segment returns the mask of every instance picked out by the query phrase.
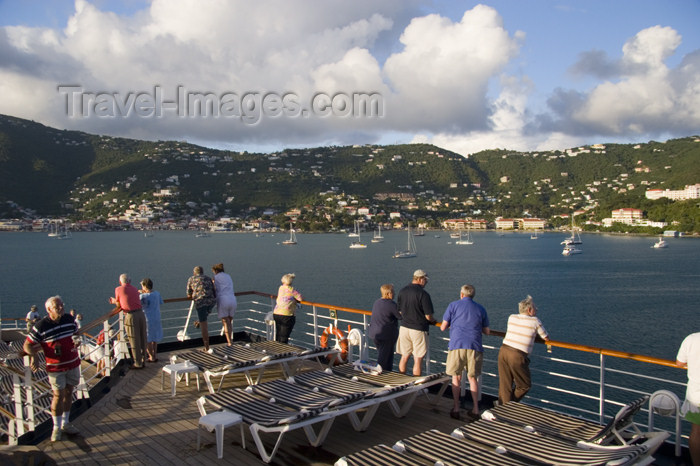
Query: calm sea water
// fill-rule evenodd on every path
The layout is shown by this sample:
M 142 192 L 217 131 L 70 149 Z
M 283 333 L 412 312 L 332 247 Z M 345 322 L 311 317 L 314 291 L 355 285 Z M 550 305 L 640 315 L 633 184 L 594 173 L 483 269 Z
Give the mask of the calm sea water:
M 385 232 L 385 243 L 369 243 L 370 232 L 366 235 L 367 249 L 349 249 L 350 237 L 338 234 L 298 235 L 298 246 L 284 246 L 279 243 L 288 237 L 282 233 L 262 235 L 233 233 L 212 234 L 209 238 L 196 238 L 192 232 L 157 232 L 150 239 L 137 232 L 106 232 L 102 233 L 74 233 L 72 240 L 56 240 L 39 233 L 0 233 L 0 262 L 4 276 L 0 283 L 0 304 L 3 317 L 24 316 L 32 304 L 42 305 L 47 297 L 60 293 L 69 308 L 76 308 L 88 321 L 110 310 L 109 299 L 121 273 L 128 272 L 135 282 L 149 276 L 165 298 L 185 296 L 185 284 L 194 266 L 201 265 L 208 271 L 212 265 L 221 261 L 233 278 L 236 291 L 256 290 L 275 294 L 283 273 L 294 272 L 297 276 L 295 284 L 307 300 L 369 310 L 383 283 L 394 283 L 397 289 L 409 282 L 414 269 L 423 268 L 431 277 L 426 289 L 431 293 L 439 320 L 449 302 L 458 298 L 460 285 L 471 282 L 476 288 L 476 300 L 487 308 L 493 329 L 505 330 L 508 315 L 517 311 L 517 302 L 529 294 L 535 298 L 541 319 L 554 339 L 673 359 L 684 336 L 700 329 L 697 306 L 700 301 L 700 240 L 689 238 L 670 239 L 668 249 L 652 250 L 653 238 L 597 235 L 583 235 L 582 255 L 562 257 L 560 244 L 566 234 L 548 233 L 533 241 L 528 234 L 473 233 L 474 245 L 456 245 L 446 232 L 426 232 L 425 237 L 416 237 L 418 257 L 410 259 L 392 259 L 393 250 L 405 248 L 406 232 Z

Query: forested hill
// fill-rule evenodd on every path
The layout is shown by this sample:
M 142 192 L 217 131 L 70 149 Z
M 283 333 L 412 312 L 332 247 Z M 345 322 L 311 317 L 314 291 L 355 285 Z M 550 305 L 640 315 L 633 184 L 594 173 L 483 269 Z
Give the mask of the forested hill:
M 646 188 L 677 189 L 700 182 L 700 138 L 696 136 L 668 141 L 624 145 L 610 144 L 536 153 L 502 150 L 484 151 L 467 157 L 427 144 L 378 146 L 374 145 L 288 149 L 273 154 L 221 151 L 176 141 L 143 141 L 55 129 L 33 122 L 0 114 L 0 217 L 16 216 L 20 209 L 34 209 L 38 215 L 67 214 L 93 218 L 109 215 L 131 204 L 157 199 L 156 194 L 166 189 L 175 195 L 169 202 L 169 212 L 176 215 L 239 215 L 267 207 L 282 210 L 327 202 L 331 192 L 365 205 L 390 200 L 393 207 L 411 203 L 413 209 L 446 217 L 462 214 L 488 217 L 522 215 L 523 211 L 545 218 L 596 203 L 603 209 L 642 205 Z

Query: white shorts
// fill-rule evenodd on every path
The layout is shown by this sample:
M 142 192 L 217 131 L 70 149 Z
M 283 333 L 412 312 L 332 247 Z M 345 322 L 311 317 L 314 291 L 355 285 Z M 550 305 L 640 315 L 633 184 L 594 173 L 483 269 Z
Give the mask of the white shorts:
M 68 384 L 74 388 L 80 383 L 80 366 L 61 372 L 48 372 L 48 378 L 53 392 L 57 392 L 65 389 Z

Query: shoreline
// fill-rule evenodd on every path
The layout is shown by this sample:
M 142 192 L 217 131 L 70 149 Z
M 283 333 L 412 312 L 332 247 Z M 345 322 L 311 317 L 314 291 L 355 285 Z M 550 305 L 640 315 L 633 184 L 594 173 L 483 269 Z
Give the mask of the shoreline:
M 657 234 L 626 232 L 588 231 L 582 230 L 578 233 L 587 234 L 639 237 L 664 237 L 677 239 L 688 238 L 700 238 L 700 233 L 696 232 L 685 234 L 679 231 L 677 236 L 665 236 L 662 234 Z M 189 232 L 196 233 L 200 230 L 178 229 L 162 229 L 142 230 L 132 229 L 128 230 L 118 229 L 106 229 L 97 231 L 91 230 L 71 230 L 72 233 L 102 233 L 113 232 L 136 233 Z M 253 231 L 207 231 L 206 233 L 211 235 L 226 234 L 287 234 L 289 230 L 255 230 Z M 485 230 L 474 230 L 474 233 L 486 232 L 487 233 L 510 234 L 532 234 L 535 230 L 503 230 L 487 229 Z M 330 234 L 345 235 L 349 232 L 343 231 L 297 231 L 298 234 L 310 235 L 323 234 Z M 47 234 L 47 231 L 26 231 L 0 230 L 0 234 L 9 233 L 20 234 L 24 233 L 35 234 Z M 570 232 L 570 228 L 561 230 L 537 230 L 540 234 L 565 234 Z M 432 229 L 424 229 L 425 233 L 443 233 L 447 234 L 453 232 L 453 230 Z M 382 231 L 387 232 L 396 231 L 405 232 L 407 229 L 390 229 Z

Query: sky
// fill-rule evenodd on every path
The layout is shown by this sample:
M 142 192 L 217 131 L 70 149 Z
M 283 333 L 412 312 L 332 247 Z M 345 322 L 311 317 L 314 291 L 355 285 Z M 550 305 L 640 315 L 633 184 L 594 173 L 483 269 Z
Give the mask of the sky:
M 463 155 L 496 148 L 523 151 L 562 149 L 588 144 L 645 142 L 700 134 L 700 0 L 502 0 L 498 1 L 386 0 L 263 0 L 256 2 L 233 0 L 72 0 L 0 0 L 0 113 L 30 119 L 52 127 L 147 140 L 179 140 L 219 149 L 256 152 L 334 145 L 428 142 Z

